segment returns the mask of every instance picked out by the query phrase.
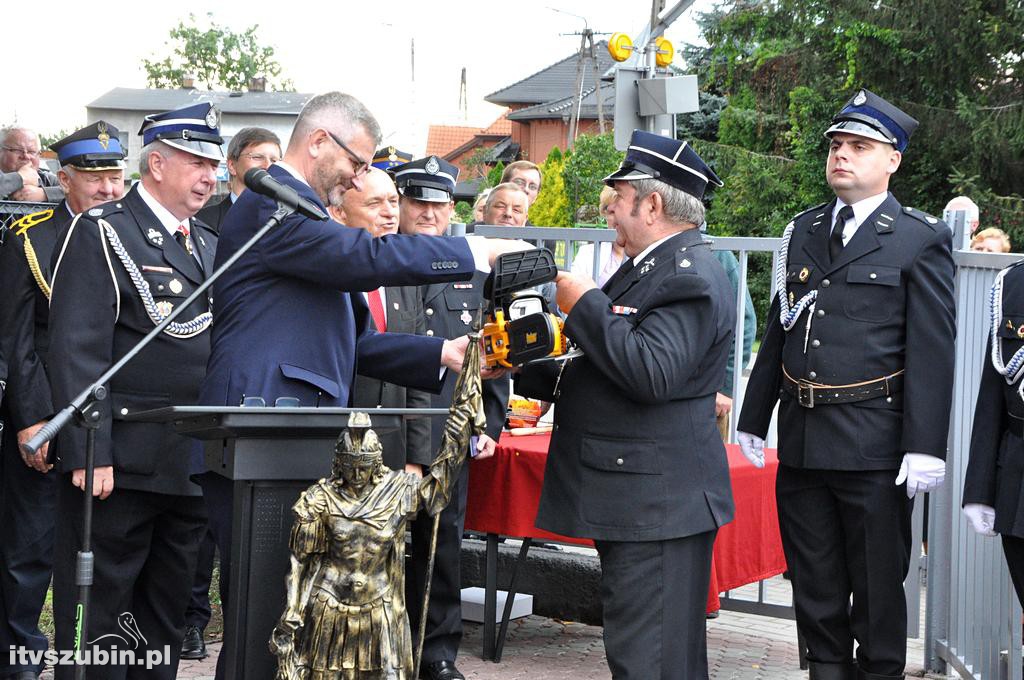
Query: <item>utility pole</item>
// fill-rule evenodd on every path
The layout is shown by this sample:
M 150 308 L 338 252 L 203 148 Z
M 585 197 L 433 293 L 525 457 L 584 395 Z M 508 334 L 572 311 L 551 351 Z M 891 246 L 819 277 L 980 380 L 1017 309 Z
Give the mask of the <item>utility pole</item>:
M 603 109 L 603 98 L 601 90 L 601 75 L 599 71 L 594 42 L 594 32 L 588 27 L 579 33 L 581 40 L 578 56 L 576 78 L 573 94 L 574 98 L 570 116 L 567 140 L 567 148 L 571 150 L 578 132 L 579 122 L 584 95 L 583 91 L 586 62 L 590 62 L 594 80 L 594 94 L 597 104 L 599 128 L 601 134 L 605 133 L 605 123 Z

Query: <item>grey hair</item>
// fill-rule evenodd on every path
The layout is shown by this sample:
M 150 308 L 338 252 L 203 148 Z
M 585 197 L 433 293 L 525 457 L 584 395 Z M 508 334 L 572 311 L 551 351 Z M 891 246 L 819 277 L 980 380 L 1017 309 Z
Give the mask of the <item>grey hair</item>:
M 378 122 L 366 106 L 353 96 L 339 92 L 328 92 L 311 98 L 305 105 L 299 115 L 294 126 L 289 145 L 300 143 L 317 128 L 335 128 L 331 130 L 348 138 L 360 128 L 372 138 L 375 148 L 379 146 L 382 138 L 381 130 Z
M 144 146 L 140 152 L 139 170 L 140 176 L 144 177 L 150 174 L 148 160 L 151 153 L 158 153 L 165 159 L 170 157 L 177 153 L 177 150 L 159 140 L 156 140 Z
M 658 193 L 662 199 L 664 216 L 666 220 L 674 224 L 686 224 L 701 225 L 705 219 L 705 207 L 700 199 L 660 180 L 654 179 L 641 179 L 632 181 L 636 194 L 634 201 L 634 212 L 640 201 L 654 193 Z
M 492 206 L 496 198 L 497 193 L 504 190 L 520 192 L 527 197 L 527 201 L 529 201 L 529 196 L 523 188 L 512 182 L 504 182 L 490 189 L 484 204 L 484 209 L 489 210 Z
M 38 140 L 38 133 L 31 129 L 20 125 L 13 125 L 0 129 L 0 140 L 6 143 L 9 137 L 16 132 L 23 132 L 31 136 L 35 136 Z

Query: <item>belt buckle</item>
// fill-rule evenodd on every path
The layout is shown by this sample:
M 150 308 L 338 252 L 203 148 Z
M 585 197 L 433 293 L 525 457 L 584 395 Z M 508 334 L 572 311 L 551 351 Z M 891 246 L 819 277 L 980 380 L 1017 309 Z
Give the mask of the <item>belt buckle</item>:
M 814 386 L 804 379 L 796 380 L 797 390 L 797 396 L 798 404 L 805 408 L 814 408 Z

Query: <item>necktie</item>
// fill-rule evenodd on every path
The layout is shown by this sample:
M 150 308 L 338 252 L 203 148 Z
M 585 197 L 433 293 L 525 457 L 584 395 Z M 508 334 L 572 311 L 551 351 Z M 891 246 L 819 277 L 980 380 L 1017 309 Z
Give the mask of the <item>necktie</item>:
M 193 255 L 193 250 L 191 242 L 189 238 L 189 228 L 184 224 L 179 224 L 175 234 L 175 239 L 185 250 L 190 256 Z
M 834 262 L 842 251 L 844 246 L 843 239 L 843 234 L 846 222 L 854 216 L 852 207 L 846 205 L 841 208 L 838 213 L 830 236 L 829 245 L 829 251 L 830 259 Z
M 368 303 L 371 314 L 377 329 L 380 332 L 386 332 L 386 316 L 380 292 L 380 289 L 374 289 L 368 293 Z

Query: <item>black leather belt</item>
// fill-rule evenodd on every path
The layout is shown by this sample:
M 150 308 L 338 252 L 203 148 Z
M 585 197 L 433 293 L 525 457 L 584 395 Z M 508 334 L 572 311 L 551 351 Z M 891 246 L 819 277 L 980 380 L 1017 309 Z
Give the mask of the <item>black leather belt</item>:
M 783 369 L 784 380 L 782 384 L 784 391 L 796 398 L 799 405 L 806 408 L 813 408 L 817 405 L 851 403 L 858 402 L 885 396 L 890 396 L 901 391 L 903 384 L 903 371 L 871 380 L 845 385 L 829 385 L 793 378 Z

